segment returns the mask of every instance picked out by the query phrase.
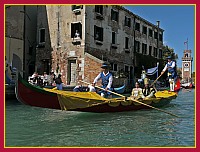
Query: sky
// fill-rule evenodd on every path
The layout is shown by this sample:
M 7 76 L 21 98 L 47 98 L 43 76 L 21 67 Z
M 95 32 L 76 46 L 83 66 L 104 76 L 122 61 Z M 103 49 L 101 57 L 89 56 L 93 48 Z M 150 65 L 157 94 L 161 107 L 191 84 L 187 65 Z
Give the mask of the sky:
M 195 47 L 195 6 L 193 5 L 145 5 L 141 6 L 137 5 L 133 6 L 134 5 L 130 5 L 128 6 L 123 6 L 127 9 L 139 16 L 156 25 L 156 21 L 160 20 L 160 29 L 161 27 L 164 31 L 163 38 L 164 45 L 171 47 L 169 48 L 173 48 L 175 53 L 178 54 L 177 67 L 181 67 L 182 59 L 183 55 L 183 51 L 187 49 L 187 45 L 184 45 L 188 38 L 188 49 L 192 51 L 193 62 L 192 69 L 194 72 L 195 70 Z

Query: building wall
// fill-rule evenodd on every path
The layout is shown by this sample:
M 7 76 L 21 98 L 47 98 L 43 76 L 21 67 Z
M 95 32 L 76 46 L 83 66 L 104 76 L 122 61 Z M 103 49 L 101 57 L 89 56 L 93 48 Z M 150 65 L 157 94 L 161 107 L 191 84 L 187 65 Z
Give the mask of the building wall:
M 5 8 L 5 55 L 7 59 L 7 60 L 11 65 L 11 62 L 13 66 L 17 68 L 21 71 L 23 70 L 23 52 L 24 48 L 23 44 L 23 37 L 24 21 L 24 17 L 23 13 L 20 12 L 23 11 L 23 6 L 14 6 L 6 5 Z M 15 54 L 16 58 L 17 56 L 20 63 L 16 65 L 16 64 L 13 65 L 13 57 Z
M 102 70 L 101 68 L 103 61 L 87 53 L 85 53 L 85 55 L 84 62 L 85 60 L 84 69 L 84 77 L 82 77 L 83 80 L 87 82 L 92 83 L 95 78 Z M 100 83 L 96 84 L 99 85 L 100 85 Z
M 105 6 L 104 4 L 103 11 L 103 15 L 104 19 L 102 20 L 96 19 L 95 6 L 88 6 L 86 9 L 87 16 L 86 17 L 86 52 L 88 52 L 98 58 L 106 61 L 118 63 L 119 67 L 119 69 L 124 68 L 124 64 L 131 65 L 133 64 L 132 57 L 133 59 L 133 39 L 131 36 L 131 31 L 130 33 L 126 33 L 123 29 L 124 17 L 124 12 L 120 13 L 119 14 L 119 22 L 111 21 L 110 17 L 110 13 L 112 8 L 112 6 Z M 102 44 L 98 44 L 97 45 L 98 41 L 94 40 L 94 25 L 96 25 L 103 28 L 103 40 Z M 116 49 L 114 49 L 110 46 L 112 46 L 112 33 L 113 31 L 117 33 L 116 40 Z M 129 53 L 126 53 L 124 49 L 125 45 L 125 37 L 129 37 Z M 118 9 L 114 8 L 116 11 L 120 11 Z M 128 30 L 132 31 L 131 29 Z
M 24 55 L 24 61 L 25 65 L 24 68 L 25 74 L 25 78 L 28 78 L 28 76 L 32 75 L 35 70 L 35 54 L 36 46 L 37 26 L 37 6 L 33 5 L 29 5 L 24 7 L 24 13 L 23 11 L 24 17 L 25 27 L 24 31 L 25 29 L 24 48 L 25 46 Z
M 30 54 L 29 53 L 29 49 L 31 45 L 33 48 L 33 52 L 35 49 L 36 41 L 36 17 L 37 7 L 35 6 L 14 5 L 6 5 L 5 8 L 5 37 L 6 44 L 5 42 L 6 48 L 6 55 L 8 62 L 12 62 L 12 66 L 17 68 L 18 70 L 22 72 L 24 78 L 27 78 L 28 71 L 29 69 L 28 65 L 34 60 L 34 56 Z
M 58 5 L 48 5 L 44 6 L 38 6 L 37 30 L 37 35 L 38 33 L 37 42 L 38 44 L 36 58 L 36 68 L 38 72 L 44 72 L 45 68 L 45 64 L 48 60 L 49 66 L 49 71 L 53 71 L 55 74 L 61 73 L 64 84 L 73 85 L 77 82 L 77 79 L 86 79 L 91 82 L 95 74 L 88 76 L 88 72 L 93 73 L 88 69 L 86 65 L 92 65 L 91 68 L 97 70 L 93 65 L 97 66 L 97 68 L 100 68 L 100 61 L 88 59 L 85 53 L 87 53 L 93 56 L 102 62 L 107 61 L 118 66 L 115 72 L 125 69 L 128 74 L 129 79 L 133 79 L 134 71 L 134 59 L 135 55 L 134 48 L 134 40 L 138 40 L 141 44 L 139 53 L 142 53 L 142 42 L 148 45 L 157 46 L 157 40 L 148 38 L 148 35 L 143 35 L 140 33 L 135 33 L 133 27 L 133 21 L 136 20 L 141 23 L 140 29 L 144 23 L 147 27 L 152 27 L 153 30 L 157 28 L 156 26 L 132 13 L 120 6 L 111 6 L 103 5 L 103 19 L 97 19 L 97 14 L 95 11 L 95 6 L 84 6 L 79 9 L 72 10 L 72 6 Z M 103 28 L 103 42 L 94 39 L 94 25 Z M 75 25 L 82 25 L 81 32 L 81 39 L 75 39 L 72 32 Z M 43 27 L 45 30 L 45 42 L 39 45 L 39 32 Z M 111 20 L 111 8 L 119 13 L 119 21 L 117 22 Z M 129 27 L 124 26 L 125 16 L 131 18 L 131 26 Z M 116 32 L 116 43 L 113 48 L 112 41 L 112 31 Z M 125 37 L 129 37 L 128 49 L 125 49 Z M 160 32 L 164 32 L 161 28 Z
M 10 37 L 6 37 L 5 40 L 5 55 L 8 62 L 11 66 L 17 68 L 21 73 L 23 69 L 23 42 L 22 40 Z M 11 75 L 11 71 L 9 71 L 9 75 Z M 23 74 L 22 72 L 21 74 Z
M 52 71 L 57 74 L 59 73 L 62 74 L 63 83 L 67 84 L 74 85 L 79 75 L 83 75 L 83 68 L 79 67 L 79 63 L 81 63 L 84 52 L 84 29 L 82 33 L 82 38 L 77 41 L 81 44 L 76 45 L 73 37 L 71 31 L 71 27 L 73 23 L 80 23 L 84 27 L 84 9 L 81 9 L 81 15 L 76 15 L 72 10 L 71 6 L 56 5 L 58 6 L 50 5 L 45 6 L 39 8 L 38 17 L 38 26 L 37 24 L 38 30 L 44 27 L 46 31 L 45 34 L 45 41 L 44 46 L 37 49 L 37 71 L 43 71 L 43 73 L 45 69 L 42 60 L 49 60 L 50 70 L 48 71 Z M 74 61 L 77 64 L 74 67 Z M 37 41 L 39 42 L 39 38 Z M 73 76 L 73 81 L 72 79 Z
M 148 56 L 153 56 L 158 59 L 160 58 L 159 51 L 158 51 L 156 57 L 154 54 L 154 48 L 162 49 L 163 45 L 163 41 L 157 40 L 154 36 L 155 32 L 157 32 L 163 36 L 164 29 L 159 28 L 159 25 L 155 25 L 140 17 L 127 10 L 122 7 L 118 6 L 111 6 L 103 5 L 103 11 L 102 18 L 98 19 L 98 13 L 95 12 L 95 6 L 87 6 L 86 9 L 86 48 L 86 52 L 91 54 L 100 59 L 105 60 L 111 63 L 114 63 L 118 65 L 118 70 L 125 69 L 125 66 L 127 66 L 130 73 L 134 73 L 134 71 L 130 72 L 130 69 L 134 66 L 141 66 L 138 64 L 139 60 L 135 56 L 136 52 L 134 52 L 134 45 L 135 45 L 134 41 L 140 41 L 140 50 L 136 53 L 142 54 Z M 99 27 L 103 28 L 103 41 L 101 42 L 95 40 L 94 29 L 95 25 Z M 111 20 L 111 11 L 112 9 L 119 13 L 119 21 L 117 22 Z M 116 35 L 117 43 L 115 44 L 116 48 L 113 49 L 112 44 L 112 33 L 113 31 L 117 33 Z M 125 16 L 131 19 L 131 26 L 129 27 L 124 25 L 125 21 Z M 140 32 L 134 30 L 135 22 L 140 23 Z M 144 54 L 142 50 L 142 45 L 143 43 L 147 45 L 147 52 Z M 128 37 L 129 39 L 128 49 L 125 49 L 125 37 Z M 147 26 L 147 32 L 145 35 L 143 32 L 143 26 Z M 148 28 L 152 29 L 152 37 L 149 36 Z M 152 46 L 152 50 L 151 55 L 149 52 L 149 46 Z
M 36 49 L 36 62 L 35 71 L 36 71 L 40 74 L 42 74 L 42 72 L 48 72 L 46 71 L 49 67 L 49 71 L 51 67 L 50 66 L 45 69 L 44 68 L 44 63 L 45 61 L 49 61 L 51 64 L 51 58 L 53 47 L 52 49 L 50 38 L 50 34 L 51 34 L 49 30 L 48 16 L 47 15 L 46 6 L 42 5 L 40 5 L 39 7 L 38 5 L 37 20 L 37 36 L 36 40 L 37 44 Z M 45 29 L 45 43 L 40 43 L 40 31 L 41 29 Z M 50 17 L 53 19 L 53 16 Z

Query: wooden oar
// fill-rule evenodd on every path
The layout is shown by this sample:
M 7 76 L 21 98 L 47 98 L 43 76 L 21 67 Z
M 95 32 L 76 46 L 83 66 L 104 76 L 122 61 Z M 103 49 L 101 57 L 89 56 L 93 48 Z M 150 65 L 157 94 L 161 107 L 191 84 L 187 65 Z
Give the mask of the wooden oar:
M 165 113 L 169 114 L 176 117 L 180 117 L 174 114 L 163 110 L 149 105 L 144 103 L 137 100 L 133 100 L 129 98 L 128 100 L 132 100 L 133 101 L 141 104 L 149 107 L 155 109 L 159 111 L 161 111 Z
M 163 71 L 163 73 L 149 86 L 153 86 L 154 84 L 155 83 L 156 83 L 159 78 L 166 72 L 164 71 L 168 71 L 167 70 Z
M 95 85 L 95 87 L 105 91 L 109 92 L 118 96 L 124 97 L 126 97 L 122 95 L 111 91 L 109 90 L 105 90 L 105 89 Z M 83 81 L 79 80 L 79 81 L 89 85 L 92 85 L 90 83 Z
M 180 117 L 176 115 L 171 113 L 157 108 L 144 103 L 134 99 L 134 100 L 130 98 L 127 100 L 131 100 L 140 104 L 144 105 L 153 109 L 155 109 L 159 111 L 161 111 L 165 113 L 169 114 L 176 117 Z M 123 97 L 126 99 L 127 97 L 117 93 L 113 92 L 109 90 L 105 90 L 105 89 L 95 85 L 95 87 L 105 91 L 107 91 L 118 96 Z M 80 82 L 82 82 L 86 84 L 90 85 L 90 83 L 83 81 L 80 80 Z

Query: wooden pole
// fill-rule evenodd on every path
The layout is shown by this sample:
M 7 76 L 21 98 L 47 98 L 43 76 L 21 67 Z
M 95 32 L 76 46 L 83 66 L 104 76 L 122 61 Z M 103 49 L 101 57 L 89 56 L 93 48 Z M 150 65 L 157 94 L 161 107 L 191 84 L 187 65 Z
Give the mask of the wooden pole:
M 166 70 L 153 82 L 150 86 L 151 86 L 155 85 L 153 84 L 156 83 L 159 78 L 164 74 Z

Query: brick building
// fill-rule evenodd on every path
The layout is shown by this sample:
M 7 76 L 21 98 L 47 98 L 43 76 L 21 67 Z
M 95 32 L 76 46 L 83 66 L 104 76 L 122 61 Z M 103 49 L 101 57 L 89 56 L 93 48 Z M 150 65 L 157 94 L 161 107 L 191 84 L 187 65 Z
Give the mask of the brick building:
M 78 80 L 84 80 L 91 83 L 95 77 L 100 71 L 101 64 L 105 61 L 109 62 L 111 66 L 111 71 L 114 73 L 115 77 L 119 77 L 121 71 L 127 76 L 129 84 L 134 80 L 136 71 L 133 70 L 138 66 L 140 62 L 148 62 L 148 60 L 141 61 L 135 54 L 139 54 L 145 57 L 146 60 L 149 57 L 154 58 L 155 63 L 157 63 L 157 59 L 162 59 L 163 35 L 164 30 L 159 27 L 159 22 L 155 25 L 133 13 L 121 6 L 95 5 L 91 6 L 79 5 L 46 5 L 44 6 L 38 6 L 37 25 L 38 37 L 37 37 L 36 60 L 36 70 L 41 73 L 45 71 L 49 73 L 51 71 L 62 74 L 63 83 L 70 85 L 75 85 Z
M 191 56 L 191 50 L 184 50 L 182 60 L 182 81 L 189 82 L 191 81 L 192 75 L 192 64 L 193 58 Z

